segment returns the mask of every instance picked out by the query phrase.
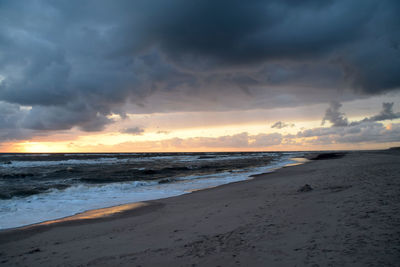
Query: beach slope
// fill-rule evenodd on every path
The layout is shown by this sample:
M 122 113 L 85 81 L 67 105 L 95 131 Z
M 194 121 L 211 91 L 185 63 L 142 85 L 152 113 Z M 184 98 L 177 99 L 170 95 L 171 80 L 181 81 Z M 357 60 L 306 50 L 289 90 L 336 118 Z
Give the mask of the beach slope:
M 167 199 L 146 202 L 144 206 L 126 211 L 114 216 L 98 219 L 74 220 L 0 232 L 0 265 L 5 266 L 397 266 L 400 261 L 400 151 L 350 152 L 342 157 L 328 157 L 301 165 L 284 168 L 273 173 L 256 176 L 253 180 L 235 183 Z

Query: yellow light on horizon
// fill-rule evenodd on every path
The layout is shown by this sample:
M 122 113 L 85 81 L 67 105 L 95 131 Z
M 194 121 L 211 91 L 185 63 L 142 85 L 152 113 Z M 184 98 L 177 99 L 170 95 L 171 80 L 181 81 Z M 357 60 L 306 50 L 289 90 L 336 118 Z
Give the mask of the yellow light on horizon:
M 17 144 L 17 151 L 19 152 L 32 153 L 48 153 L 67 152 L 72 152 L 74 149 L 68 146 L 69 145 L 65 143 L 53 142 L 34 142 L 26 141 L 28 142 L 24 142 Z

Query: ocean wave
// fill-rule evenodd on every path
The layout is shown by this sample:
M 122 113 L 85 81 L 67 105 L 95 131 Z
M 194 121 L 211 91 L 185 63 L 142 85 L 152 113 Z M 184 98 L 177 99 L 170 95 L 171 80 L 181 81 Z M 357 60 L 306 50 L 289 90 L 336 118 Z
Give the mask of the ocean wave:
M 70 168 L 69 166 L 60 168 L 44 168 L 48 173 L 30 177 L 24 176 L 22 170 L 14 171 L 14 178 L 0 179 L 1 188 L 5 190 L 0 192 L 0 196 L 10 194 L 13 185 L 15 190 L 11 197 L 4 197 L 0 202 L 0 228 L 15 227 L 63 217 L 88 210 L 128 203 L 157 199 L 184 194 L 196 190 L 213 187 L 228 183 L 250 179 L 249 176 L 260 173 L 271 171 L 290 163 L 290 156 L 299 156 L 299 154 L 292 153 L 283 155 L 278 153 L 274 156 L 270 153 L 238 153 L 232 156 L 228 153 L 215 155 L 228 160 L 224 160 L 198 159 L 199 155 L 213 156 L 214 152 L 205 154 L 181 155 L 186 159 L 196 157 L 196 159 L 189 162 L 169 160 L 180 155 L 168 156 L 168 160 L 163 156 L 160 161 L 153 160 L 145 164 L 133 164 L 132 161 L 125 162 L 129 165 L 117 164 L 110 167 L 103 164 L 83 166 L 76 164 Z M 112 157 L 106 162 L 111 162 L 119 157 Z
M 100 164 L 113 164 L 117 163 L 126 162 L 130 160 L 125 158 L 124 159 L 114 158 L 99 158 L 97 159 L 76 159 L 60 160 L 54 161 L 50 160 L 42 161 L 10 161 L 9 163 L 0 165 L 1 167 L 6 168 L 14 168 L 37 167 L 43 167 L 59 165 L 83 165 L 83 164 L 87 165 Z

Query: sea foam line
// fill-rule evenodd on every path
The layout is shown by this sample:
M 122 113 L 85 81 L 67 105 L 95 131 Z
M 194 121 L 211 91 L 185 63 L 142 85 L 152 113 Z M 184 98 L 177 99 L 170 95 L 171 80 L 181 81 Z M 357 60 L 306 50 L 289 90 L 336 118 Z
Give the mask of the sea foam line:
M 103 185 L 94 185 L 82 184 L 70 187 L 64 190 L 58 190 L 54 189 L 47 193 L 40 194 L 22 198 L 14 198 L 0 201 L 0 229 L 13 228 L 57 219 L 91 210 L 131 203 L 165 198 L 184 194 L 199 190 L 218 186 L 229 183 L 251 179 L 251 175 L 262 173 L 270 172 L 295 162 L 285 157 L 286 158 L 273 162 L 267 166 L 254 168 L 241 172 L 227 172 L 198 176 L 190 176 L 178 178 L 172 183 L 160 184 L 156 181 L 138 181 L 123 183 L 114 183 Z

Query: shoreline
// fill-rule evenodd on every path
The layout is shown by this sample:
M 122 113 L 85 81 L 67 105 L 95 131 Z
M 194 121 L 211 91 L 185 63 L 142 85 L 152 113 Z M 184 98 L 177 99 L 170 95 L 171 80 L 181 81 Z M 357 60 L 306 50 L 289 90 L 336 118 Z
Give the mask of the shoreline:
M 270 174 L 274 174 L 281 170 L 291 167 L 294 167 L 313 162 L 312 157 L 308 156 L 300 159 L 306 159 L 306 161 L 302 162 L 289 163 L 283 166 L 275 168 L 272 168 L 270 172 L 249 175 L 248 179 L 244 180 L 227 183 L 212 187 L 194 190 L 184 194 L 163 198 L 145 201 L 127 203 L 96 209 L 91 209 L 72 215 L 52 220 L 48 220 L 23 226 L 1 229 L 0 230 L 0 245 L 2 242 L 2 237 L 17 234 L 20 232 L 30 234 L 30 233 L 34 234 L 45 231 L 55 227 L 71 226 L 85 224 L 90 224 L 105 221 L 117 220 L 121 218 L 135 216 L 139 216 L 142 214 L 156 210 L 167 204 L 162 203 L 171 199 L 179 198 L 183 196 L 191 195 L 236 184 L 246 183 L 255 179 L 258 179 Z M 101 216 L 94 218 L 80 218 L 81 216 L 91 212 L 95 212 L 104 209 L 110 209 L 121 207 L 123 211 L 110 214 L 105 216 Z M 135 205 L 141 202 L 143 205 L 136 206 L 131 208 L 125 209 L 123 207 Z
M 400 152 L 379 151 L 375 152 L 351 152 L 342 158 L 313 161 L 307 164 L 280 169 L 272 173 L 257 175 L 255 179 L 227 184 L 209 189 L 155 201 L 148 201 L 151 205 L 112 217 L 45 226 L 33 230 L 0 232 L 0 262 L 11 265 L 32 266 L 77 265 L 116 266 L 158 266 L 163 265 L 186 266 L 206 266 L 211 264 L 225 266 L 309 266 L 320 265 L 367 266 L 394 266 L 400 259 L 400 238 L 398 230 L 400 218 L 398 193 L 400 182 L 398 178 Z M 306 183 L 311 185 L 314 190 L 307 192 L 297 192 Z
M 181 194 L 173 196 L 142 201 L 133 202 L 129 202 L 121 204 L 102 207 L 100 208 L 90 209 L 70 215 L 65 216 L 53 219 L 50 219 L 25 225 L 0 229 L 0 234 L 3 232 L 12 231 L 25 230 L 29 228 L 41 227 L 45 225 L 54 224 L 58 224 L 62 223 L 75 221 L 94 220 L 98 220 L 104 218 L 112 219 L 111 217 L 120 215 L 125 212 L 131 212 L 136 209 L 144 207 L 137 207 L 137 203 L 138 204 L 142 203 L 142 205 L 151 206 L 152 204 L 150 202 L 188 194 L 191 194 L 197 191 L 209 190 L 213 188 L 222 186 L 233 183 L 238 183 L 253 179 L 258 176 L 265 174 L 276 172 L 280 169 L 299 165 L 304 164 L 311 161 L 312 155 L 318 155 L 321 153 L 308 153 L 308 156 L 291 158 L 287 159 L 293 163 L 288 163 L 282 166 L 276 167 L 271 166 L 266 172 L 256 174 L 248 175 L 245 180 L 234 181 L 218 185 L 205 188 L 195 189 L 191 190 L 186 193 Z M 93 218 L 81 218 L 84 217 L 88 217 L 87 214 L 103 210 L 105 209 L 114 210 L 114 212 Z M 268 165 L 264 167 L 268 169 Z M 119 210 L 123 208 L 123 211 Z

